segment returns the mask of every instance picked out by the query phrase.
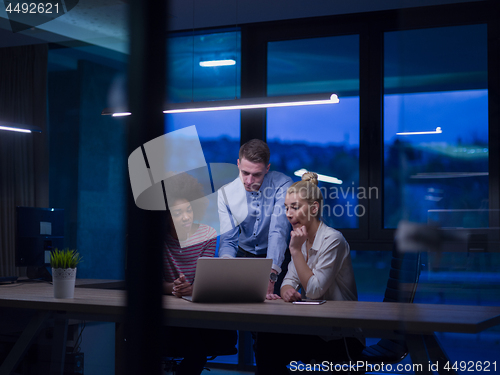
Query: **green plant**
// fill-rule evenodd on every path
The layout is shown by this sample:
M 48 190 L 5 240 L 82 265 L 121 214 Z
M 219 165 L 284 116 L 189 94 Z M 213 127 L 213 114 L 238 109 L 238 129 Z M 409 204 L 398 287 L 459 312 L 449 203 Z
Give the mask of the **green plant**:
M 82 259 L 79 253 L 75 250 L 66 249 L 60 250 L 56 249 L 51 251 L 50 260 L 50 264 L 52 268 L 60 268 L 64 269 L 69 268 L 75 268 Z

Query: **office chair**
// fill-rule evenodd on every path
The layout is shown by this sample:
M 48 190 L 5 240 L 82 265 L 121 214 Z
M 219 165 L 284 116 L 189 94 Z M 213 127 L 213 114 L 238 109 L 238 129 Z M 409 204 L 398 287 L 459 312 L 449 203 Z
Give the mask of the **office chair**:
M 412 303 L 416 292 L 421 269 L 421 257 L 420 252 L 415 253 L 399 252 L 395 242 L 392 251 L 391 265 L 383 302 Z M 349 349 L 344 338 L 346 347 L 346 351 L 351 362 L 361 361 L 373 365 L 382 364 L 393 364 L 401 362 L 408 354 L 408 348 L 405 340 L 382 339 L 375 344 L 365 348 L 359 356 L 350 356 Z M 352 372 L 357 375 L 363 374 L 367 371 L 363 368 L 357 368 Z
M 417 287 L 421 269 L 421 257 L 420 252 L 415 253 L 399 252 L 395 244 L 392 253 L 391 266 L 383 302 L 413 303 Z M 377 344 L 366 347 L 363 351 L 360 357 L 355 360 L 365 361 L 374 364 L 383 362 L 393 364 L 401 361 L 408 355 L 408 348 L 405 340 L 399 340 L 381 339 Z
M 416 292 L 421 269 L 421 257 L 420 252 L 416 253 L 400 252 L 395 243 L 392 252 L 391 265 L 383 302 L 412 303 Z M 349 352 L 349 348 L 344 337 L 344 343 L 349 360 L 353 363 L 360 361 L 374 365 L 381 364 L 393 364 L 398 363 L 404 359 L 408 354 L 408 348 L 405 340 L 382 339 L 373 345 L 366 347 L 360 355 L 352 356 Z M 355 367 L 352 373 L 358 375 L 364 374 L 366 370 Z M 345 364 L 346 361 L 337 363 L 340 365 Z M 348 371 L 343 374 L 349 374 L 352 372 Z

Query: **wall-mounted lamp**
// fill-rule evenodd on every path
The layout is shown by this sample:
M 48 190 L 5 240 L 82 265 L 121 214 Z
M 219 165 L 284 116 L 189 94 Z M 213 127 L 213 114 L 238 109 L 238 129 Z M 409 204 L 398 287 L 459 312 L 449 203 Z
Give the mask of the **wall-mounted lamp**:
M 395 134 L 397 135 L 413 135 L 432 134 L 438 134 L 442 133 L 442 131 L 441 127 L 437 127 L 434 131 L 430 131 L 412 132 L 399 132 Z
M 164 114 L 173 113 L 185 113 L 243 109 L 271 108 L 282 107 L 333 104 L 339 103 L 339 97 L 335 94 L 314 94 L 312 95 L 281 96 L 252 99 L 216 100 L 212 101 L 169 104 L 163 112 Z M 105 108 L 100 115 L 111 115 L 115 117 L 131 115 L 132 114 L 126 109 Z
M 334 177 L 324 175 L 320 174 L 317 174 L 318 178 L 318 181 L 326 182 L 336 184 L 341 184 L 344 182 L 343 181 Z M 304 173 L 309 172 L 305 169 L 301 169 L 294 172 L 294 175 L 301 177 Z

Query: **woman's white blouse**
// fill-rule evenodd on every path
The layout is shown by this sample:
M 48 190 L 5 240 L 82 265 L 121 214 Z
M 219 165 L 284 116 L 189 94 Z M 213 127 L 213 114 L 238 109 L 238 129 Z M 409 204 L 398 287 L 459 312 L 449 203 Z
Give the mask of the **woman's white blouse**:
M 308 281 L 306 290 L 302 289 L 302 296 L 311 299 L 342 300 L 357 300 L 357 292 L 351 258 L 349 245 L 341 233 L 321 222 L 316 234 L 313 245 L 309 251 L 309 258 L 307 259 L 306 241 L 302 246 L 301 251 L 307 263 L 313 274 Z M 295 266 L 292 259 L 282 285 L 289 285 L 298 290 L 300 282 Z

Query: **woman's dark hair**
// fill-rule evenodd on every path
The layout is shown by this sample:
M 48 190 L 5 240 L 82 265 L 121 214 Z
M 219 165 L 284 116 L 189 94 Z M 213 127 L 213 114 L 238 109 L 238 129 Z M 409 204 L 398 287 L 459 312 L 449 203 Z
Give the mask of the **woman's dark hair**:
M 186 173 L 180 173 L 168 178 L 163 181 L 169 208 L 173 205 L 176 200 L 183 199 L 189 201 L 193 210 L 194 220 L 201 220 L 203 217 L 208 206 L 209 202 L 204 191 L 202 184 L 200 184 L 196 178 Z

